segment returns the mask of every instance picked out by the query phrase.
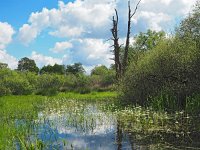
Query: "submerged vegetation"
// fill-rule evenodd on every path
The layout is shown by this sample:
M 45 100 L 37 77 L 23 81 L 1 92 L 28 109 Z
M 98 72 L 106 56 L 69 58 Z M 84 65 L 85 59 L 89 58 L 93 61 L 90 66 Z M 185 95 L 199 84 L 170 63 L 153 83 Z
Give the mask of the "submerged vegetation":
M 0 112 L 1 118 L 0 127 L 0 149 L 82 149 L 95 149 L 99 148 L 104 149 L 104 146 L 108 146 L 111 149 L 118 149 L 120 146 L 130 148 L 134 145 L 140 148 L 144 147 L 145 148 L 154 149 L 190 147 L 196 148 L 200 146 L 200 144 L 197 137 L 199 132 L 199 119 L 197 119 L 193 116 L 188 115 L 184 112 L 176 112 L 175 115 L 171 115 L 166 112 L 155 111 L 150 108 L 149 109 L 145 109 L 139 106 L 122 106 L 118 100 L 116 100 L 116 93 L 108 92 L 101 93 L 85 94 L 84 97 L 73 93 L 48 97 L 44 96 L 8 96 L 0 98 L 0 102 L 1 108 Z
M 116 21 L 113 17 L 113 29 L 111 29 L 116 43 L 115 50 L 117 49 L 117 64 L 113 65 L 109 68 L 105 66 L 97 66 L 93 68 L 90 75 L 87 75 L 81 63 L 76 63 L 72 65 L 48 65 L 39 69 L 36 65 L 34 61 L 26 57 L 22 58 L 18 63 L 18 68 L 15 70 L 8 69 L 6 64 L 0 62 L 0 150 L 9 149 L 23 149 L 27 150 L 38 149 L 115 149 L 138 149 L 142 148 L 151 149 L 199 149 L 200 145 L 199 139 L 200 135 L 200 66 L 200 24 L 199 20 L 200 16 L 200 2 L 197 2 L 191 14 L 182 21 L 180 26 L 176 30 L 174 35 L 168 36 L 162 31 L 157 32 L 152 30 L 136 35 L 134 44 L 131 47 L 128 40 L 125 47 L 119 47 L 118 42 Z

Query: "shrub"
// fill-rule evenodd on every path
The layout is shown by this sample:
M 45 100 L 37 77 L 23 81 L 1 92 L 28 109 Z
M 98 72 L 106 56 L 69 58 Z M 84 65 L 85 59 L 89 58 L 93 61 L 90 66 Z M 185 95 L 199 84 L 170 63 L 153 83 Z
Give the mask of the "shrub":
M 17 78 L 18 77 L 13 78 L 9 77 L 11 78 L 7 78 L 3 81 L 6 88 L 10 90 L 13 95 L 28 95 L 32 93 L 33 91 L 32 87 L 31 86 L 27 80 L 25 79 L 23 79 L 19 77 Z
M 32 93 L 33 92 L 33 88 L 32 87 L 29 83 L 27 79 L 21 74 L 17 73 L 19 72 L 8 70 L 10 69 L 4 69 L 6 70 L 2 70 L 0 71 L 1 77 L 1 88 L 3 92 L 4 90 L 4 95 L 11 94 L 11 93 L 15 95 L 27 95 Z
M 129 69 L 126 74 L 123 83 L 122 89 L 124 98 L 135 103 L 136 104 L 145 105 L 149 104 L 148 100 L 152 100 L 152 96 L 153 97 L 159 96 L 162 91 L 167 91 L 171 97 L 175 97 L 177 105 L 180 109 L 185 108 L 186 102 L 186 97 L 191 95 L 191 94 L 200 92 L 199 83 L 200 85 L 200 78 L 198 75 L 200 72 L 200 68 L 198 67 L 200 63 L 199 56 L 200 58 L 200 51 L 197 49 L 196 44 L 193 40 L 189 39 L 182 41 L 178 38 L 173 38 L 175 39 L 165 41 L 161 43 L 155 48 L 153 50 L 146 52 L 145 56 L 136 63 L 131 63 Z
M 1 85 L 0 86 L 0 96 L 3 96 L 12 94 L 10 90 L 10 89 L 7 88 Z
M 75 90 L 80 93 L 82 94 L 89 93 L 90 93 L 91 89 L 90 86 L 89 77 L 83 74 L 79 74 L 76 76 L 75 85 Z
M 60 76 L 53 74 L 55 75 L 44 74 L 38 77 L 37 86 L 37 90 L 36 94 L 43 95 L 47 95 L 51 96 L 52 95 L 56 95 L 58 93 L 60 86 L 61 88 L 62 82 L 59 77 Z

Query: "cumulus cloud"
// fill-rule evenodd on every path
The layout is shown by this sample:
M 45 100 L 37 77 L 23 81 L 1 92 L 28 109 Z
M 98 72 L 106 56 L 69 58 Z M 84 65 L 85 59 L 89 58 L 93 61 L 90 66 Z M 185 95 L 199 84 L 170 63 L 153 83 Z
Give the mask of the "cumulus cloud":
M 84 65 L 89 66 L 103 64 L 107 66 L 109 66 L 112 62 L 111 58 L 113 57 L 111 53 L 110 52 L 110 43 L 108 42 L 106 42 L 102 39 L 78 39 L 73 41 L 74 45 L 73 49 L 71 51 L 71 55 L 70 55 L 73 59 L 74 62 L 82 62 Z
M 187 14 L 193 5 L 195 4 L 196 0 L 175 0 L 177 1 L 169 0 L 143 0 L 141 1 L 140 10 L 143 11 L 148 11 L 158 13 L 162 13 L 167 14 L 173 17 L 177 17 L 178 16 Z
M 44 66 L 45 65 L 54 65 L 55 63 L 60 64 L 62 64 L 63 60 L 62 62 L 62 59 L 50 57 L 51 56 L 46 56 L 38 53 L 35 51 L 33 51 L 30 57 L 31 59 L 35 60 L 36 63 L 39 68 L 40 66 L 40 68 Z
M 10 68 L 15 69 L 17 66 L 17 59 L 14 57 L 8 54 L 6 50 L 5 50 L 7 45 L 12 41 L 12 36 L 13 36 L 15 32 L 12 26 L 6 22 L 0 22 L 0 62 L 5 63 L 7 63 L 9 67 Z
M 28 21 L 28 24 L 25 24 L 20 28 L 19 33 L 19 38 L 22 43 L 27 44 L 28 44 L 33 40 L 46 28 L 51 28 L 52 31 L 49 32 L 49 34 L 57 37 L 80 37 L 83 33 L 90 34 L 93 30 L 97 30 L 102 28 L 103 27 L 107 26 L 109 29 L 110 21 L 110 17 L 113 13 L 113 4 L 115 3 L 112 3 L 108 0 L 103 0 L 102 2 L 87 0 L 83 1 L 81 0 L 77 0 L 74 2 L 70 2 L 66 4 L 60 0 L 58 5 L 58 9 L 51 9 L 43 8 L 41 12 L 36 12 L 31 14 Z
M 79 37 L 83 34 L 89 36 L 93 35 L 96 36 L 98 30 L 99 34 L 104 33 L 108 32 L 109 27 L 111 22 L 110 18 L 112 17 L 114 8 L 117 7 L 119 11 L 120 19 L 122 19 L 124 23 L 120 24 L 124 26 L 126 24 L 127 14 L 127 2 L 119 0 L 103 0 L 99 1 L 95 0 L 76 0 L 73 2 L 69 2 L 65 4 L 62 0 L 58 2 L 58 9 L 50 9 L 44 8 L 39 12 L 34 12 L 29 16 L 28 24 L 24 24 L 19 31 L 19 39 L 23 42 L 27 44 L 33 40 L 40 34 L 43 29 L 50 27 L 54 31 L 50 31 L 49 34 L 54 36 L 61 37 Z M 158 29 L 162 28 L 161 24 L 163 24 L 168 21 L 169 22 L 174 20 L 177 16 L 181 16 L 187 14 L 189 10 L 196 0 L 178 0 L 175 2 L 171 0 L 143 0 L 139 8 L 135 19 L 138 24 L 139 25 L 143 24 L 147 28 Z M 136 1 L 132 1 L 132 7 L 134 8 Z M 143 22 L 143 20 L 147 20 L 146 25 L 140 22 Z M 151 21 L 155 21 L 154 25 Z M 157 15 L 159 19 L 156 19 Z M 151 15 L 146 15 L 149 13 Z
M 9 68 L 14 69 L 18 68 L 17 67 L 18 62 L 16 58 L 10 55 L 4 50 L 0 50 L 0 62 L 2 62 L 8 64 Z
M 55 53 L 66 52 L 67 55 L 65 55 L 61 58 L 54 58 L 49 56 L 45 56 L 34 51 L 31 56 L 41 66 L 49 64 L 60 63 L 58 64 L 69 62 L 82 62 L 89 70 L 91 66 L 102 64 L 109 66 L 113 62 L 109 59 L 113 57 L 110 51 L 110 47 L 111 43 L 104 41 L 111 37 L 110 29 L 112 25 L 112 21 L 111 20 L 114 13 L 114 8 L 117 8 L 120 20 L 119 27 L 120 43 L 124 43 L 127 29 L 127 1 L 123 0 L 76 0 L 73 2 L 64 3 L 63 1 L 58 1 L 58 8 L 48 9 L 44 8 L 40 11 L 31 14 L 27 23 L 20 28 L 18 37 L 24 44 L 28 44 L 39 36 L 44 30 L 48 31 L 48 35 L 66 39 L 66 40 L 71 42 L 56 42 L 54 47 L 49 49 Z M 188 13 L 192 5 L 194 5 L 196 0 L 142 0 L 137 12 L 133 19 L 132 35 L 146 30 L 150 28 L 157 31 L 172 28 L 178 23 L 176 19 L 183 17 Z M 131 0 L 131 6 L 133 10 L 137 1 Z
M 51 9 L 44 8 L 39 12 L 34 12 L 29 16 L 28 24 L 24 24 L 19 31 L 19 39 L 24 43 L 29 44 L 33 40 L 46 28 L 51 28 L 50 35 L 58 37 L 66 37 L 97 38 L 101 38 L 108 37 L 109 29 L 111 25 L 111 18 L 114 12 L 114 8 L 117 7 L 121 21 L 120 28 L 126 26 L 127 16 L 127 1 L 115 0 L 100 0 L 102 1 L 94 0 L 76 0 L 73 2 L 69 2 L 65 4 L 62 0 L 58 2 L 58 7 L 56 10 L 55 8 Z M 164 29 L 166 24 L 169 25 L 175 22 L 176 17 L 181 17 L 187 14 L 191 7 L 195 2 L 197 0 L 176 0 L 176 2 L 171 0 L 143 0 L 134 19 L 135 25 L 134 32 L 146 30 L 149 28 L 157 30 Z M 137 2 L 136 1 L 132 1 L 132 10 Z
M 25 44 L 26 45 L 28 44 L 39 35 L 40 31 L 37 27 L 31 26 L 27 24 L 24 24 L 19 30 L 19 40 Z
M 0 22 L 0 49 L 4 49 L 6 46 L 7 45 L 12 41 L 12 37 L 15 32 L 11 25 L 6 22 Z
M 158 31 L 162 30 L 165 23 L 169 23 L 172 19 L 169 15 L 162 13 L 149 12 L 145 11 L 141 11 L 133 20 L 134 24 L 141 24 L 140 29 L 144 30 L 147 29 L 151 29 L 157 31 Z
M 167 32 L 171 32 L 171 29 L 173 29 L 175 25 L 176 25 L 180 22 L 177 22 L 177 18 L 182 18 L 187 15 L 192 6 L 195 4 L 196 0 L 175 0 L 177 1 L 169 0 L 142 0 L 139 6 L 136 14 L 133 18 L 133 22 L 132 33 L 135 34 L 139 32 L 143 32 L 150 28 L 150 29 L 157 30 L 164 30 Z M 127 30 L 121 27 L 126 27 L 126 25 L 128 16 L 127 15 L 127 2 L 119 0 L 117 2 L 117 7 L 120 18 L 120 25 L 119 29 L 121 29 L 121 36 L 125 36 L 126 31 Z M 135 1 L 131 0 L 131 7 L 133 11 L 135 6 L 137 2 L 138 1 Z
M 65 26 L 61 26 L 60 28 L 55 31 L 49 32 L 49 34 L 53 36 L 59 37 L 63 38 L 61 37 L 79 37 L 84 31 L 85 30 L 81 27 L 73 27 Z
M 54 48 L 49 49 L 55 53 L 66 52 L 64 51 L 73 47 L 72 43 L 71 43 L 67 41 L 65 42 L 56 42 L 55 46 L 54 47 Z

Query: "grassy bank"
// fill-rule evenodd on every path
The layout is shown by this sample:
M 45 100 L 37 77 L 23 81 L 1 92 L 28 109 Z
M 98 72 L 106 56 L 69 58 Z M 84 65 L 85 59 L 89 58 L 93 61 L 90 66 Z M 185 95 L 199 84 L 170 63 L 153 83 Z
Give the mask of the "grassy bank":
M 43 144 L 51 145 L 51 143 L 46 143 L 36 134 L 38 133 L 42 123 L 47 123 L 50 125 L 51 129 L 57 127 L 57 123 L 61 123 L 64 114 L 64 125 L 68 125 L 76 128 L 80 130 L 91 130 L 96 126 L 95 120 L 105 121 L 105 116 L 112 116 L 116 122 L 113 122 L 113 124 L 117 123 L 118 127 L 126 133 L 132 138 L 139 143 L 143 141 L 151 144 L 152 142 L 164 144 L 167 142 L 176 145 L 192 146 L 198 147 L 200 144 L 195 137 L 199 134 L 199 120 L 194 116 L 190 116 L 185 112 L 178 112 L 170 114 L 160 110 L 156 111 L 150 108 L 145 108 L 133 106 L 122 106 L 116 98 L 118 94 L 115 92 L 94 92 L 89 94 L 67 93 L 59 93 L 58 95 L 49 97 L 45 96 L 32 95 L 26 96 L 8 96 L 0 97 L 0 149 L 16 149 L 16 142 L 18 143 L 21 149 L 42 149 Z M 51 132 L 47 129 L 46 133 L 56 137 L 55 133 Z M 59 120 L 52 121 L 50 117 L 55 117 Z M 56 141 L 58 145 L 59 143 L 66 144 L 61 141 Z M 93 112 L 87 115 L 88 111 L 92 111 Z M 194 142 L 186 143 L 191 140 Z M 39 114 L 43 114 L 42 118 Z M 136 135 L 139 137 L 134 137 Z
M 76 93 L 72 92 L 67 92 L 69 93 L 59 93 L 58 95 L 54 96 L 51 97 L 54 98 L 64 98 L 69 99 L 84 100 L 101 100 L 111 98 L 115 98 L 117 97 L 117 93 L 115 92 L 93 92 L 85 94 Z
M 45 96 L 36 95 L 20 96 L 6 96 L 0 97 L 0 150 L 3 149 L 9 149 L 15 147 L 16 141 L 25 141 L 27 142 L 24 138 L 33 132 L 34 131 L 31 131 L 33 127 L 31 127 L 33 123 L 35 125 L 32 121 L 37 119 L 38 117 L 38 112 L 48 108 L 57 107 L 56 103 L 57 105 L 58 103 L 60 108 L 63 104 L 66 105 L 72 101 L 75 101 L 75 103 L 79 103 L 79 101 L 84 100 L 102 100 L 113 99 L 118 95 L 114 92 L 94 92 L 87 94 L 82 94 L 70 92 L 71 93 L 59 93 L 58 95 L 49 97 Z M 23 124 L 20 123 L 22 120 Z

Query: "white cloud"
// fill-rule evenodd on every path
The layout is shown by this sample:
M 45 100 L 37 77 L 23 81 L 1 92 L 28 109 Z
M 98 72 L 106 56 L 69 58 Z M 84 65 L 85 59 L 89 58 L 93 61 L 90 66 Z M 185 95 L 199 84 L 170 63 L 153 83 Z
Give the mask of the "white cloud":
M 59 2 L 59 8 L 57 9 L 51 9 L 43 8 L 41 12 L 36 12 L 31 14 L 29 18 L 29 24 L 25 24 L 20 28 L 19 33 L 19 38 L 22 43 L 28 44 L 33 40 L 46 28 L 50 28 L 54 30 L 55 31 L 50 31 L 49 34 L 54 36 L 61 37 L 77 37 L 81 36 L 82 33 L 91 33 L 91 30 L 96 30 L 100 29 L 106 25 L 107 25 L 109 29 L 110 21 L 110 17 L 113 13 L 113 4 L 109 0 L 105 0 L 101 2 L 95 1 L 95 2 L 90 0 L 86 0 L 84 1 L 80 0 L 76 0 L 74 3 L 70 2 L 66 4 L 64 2 L 60 1 Z
M 142 0 L 140 7 L 140 10 L 144 11 L 148 11 L 152 12 L 161 13 L 167 14 L 173 17 L 177 17 L 178 14 L 178 16 L 187 14 L 188 12 L 194 4 L 195 4 L 196 0 L 175 0 L 177 1 L 169 0 Z
M 153 12 L 141 11 L 134 19 L 133 21 L 135 25 L 136 24 L 140 23 L 142 26 L 143 24 L 143 28 L 150 29 L 154 30 L 159 31 L 163 29 L 163 25 L 164 23 L 168 23 L 170 22 L 172 18 L 168 15 L 163 13 L 157 13 Z
M 19 40 L 26 45 L 28 44 L 39 35 L 40 32 L 38 28 L 36 27 L 30 26 L 32 25 L 24 24 L 19 30 Z
M 163 30 L 167 32 L 171 32 L 178 23 L 177 18 L 182 19 L 188 14 L 194 4 L 195 4 L 196 0 L 175 0 L 177 1 L 169 0 L 142 0 L 138 8 L 137 12 L 133 18 L 134 23 L 132 27 L 132 34 L 135 34 L 139 32 L 143 32 L 150 28 L 153 29 L 159 30 Z M 120 0 L 118 0 L 117 3 L 118 14 L 119 14 L 121 22 L 120 23 L 119 29 L 121 29 L 121 35 L 125 35 L 126 33 L 126 28 L 122 28 L 125 26 L 126 27 L 128 15 L 127 17 L 127 2 Z M 133 11 L 135 7 L 135 6 L 138 1 L 131 0 L 131 7 Z
M 17 62 L 18 62 L 16 58 L 8 54 L 6 50 L 5 49 L 8 44 L 12 41 L 12 36 L 13 36 L 15 32 L 12 26 L 6 22 L 0 22 L 0 62 L 8 64 L 9 68 L 13 69 L 17 68 Z
M 66 52 L 64 51 L 73 47 L 72 43 L 71 43 L 67 41 L 65 42 L 56 42 L 55 46 L 54 47 L 54 48 L 49 49 L 55 53 Z
M 61 26 L 60 28 L 55 31 L 51 32 L 49 32 L 50 35 L 58 37 L 77 37 L 81 35 L 84 31 L 85 30 L 81 27 L 75 27 Z
M 89 70 L 90 66 L 94 66 L 99 64 L 110 65 L 112 56 L 110 52 L 110 47 L 111 43 L 104 41 L 111 37 L 110 29 L 112 25 L 111 17 L 113 16 L 115 6 L 118 10 L 119 18 L 120 19 L 119 26 L 120 43 L 125 43 L 124 41 L 127 29 L 127 0 L 76 0 L 73 2 L 64 3 L 63 1 L 58 1 L 58 8 L 49 9 L 45 8 L 38 12 L 33 12 L 30 16 L 27 24 L 24 24 L 19 30 L 19 38 L 22 43 L 27 44 L 39 36 L 42 31 L 47 31 L 49 35 L 65 39 L 71 42 L 57 42 L 54 47 L 49 50 L 57 53 L 62 52 L 66 52 L 67 54 L 61 58 L 54 58 L 49 56 L 45 56 L 35 52 L 32 53 L 31 57 L 41 66 L 54 63 L 79 62 L 83 63 Z M 196 0 L 142 0 L 137 12 L 133 19 L 132 35 L 139 32 L 146 31 L 147 29 L 160 30 L 172 29 L 177 23 L 178 25 L 177 19 L 185 16 L 189 11 L 192 5 L 194 5 Z M 137 1 L 131 0 L 131 6 L 133 10 Z
M 14 69 L 18 68 L 17 67 L 18 62 L 16 58 L 10 55 L 4 50 L 0 50 L 0 62 L 8 64 L 9 68 Z
M 60 64 L 62 64 L 62 59 L 50 57 L 51 56 L 46 56 L 38 53 L 34 51 L 33 51 L 30 58 L 34 60 L 35 60 L 36 63 L 39 68 L 40 66 L 40 68 L 44 66 L 45 65 L 54 65 L 55 63 Z
M 102 39 L 78 39 L 73 41 L 74 45 L 74 47 L 71 51 L 71 55 L 69 56 L 72 56 L 74 62 L 81 62 L 85 65 L 87 66 L 103 64 L 107 66 L 109 66 L 112 62 L 111 58 L 113 57 L 111 53 L 110 52 L 110 43 L 108 42 L 104 42 L 104 40 Z
M 53 9 L 49 10 L 47 8 L 43 8 L 41 12 L 36 12 L 31 14 L 28 21 L 29 24 L 24 24 L 19 30 L 18 38 L 23 44 L 27 45 L 36 38 L 38 37 L 43 30 L 44 29 L 52 26 L 59 25 L 60 19 L 59 11 L 57 9 Z
M 15 32 L 11 25 L 5 22 L 0 22 L 0 49 L 4 49 L 6 46 L 7 45 L 12 41 L 12 37 Z
M 96 37 L 102 38 L 109 35 L 104 35 L 109 33 L 109 29 L 111 25 L 111 18 L 114 12 L 114 8 L 117 6 L 119 13 L 120 20 L 122 21 L 119 28 L 124 31 L 122 27 L 126 26 L 127 16 L 127 1 L 117 0 L 80 0 L 76 0 L 73 2 L 69 2 L 65 4 L 62 0 L 58 2 L 58 9 L 50 9 L 44 8 L 39 12 L 33 12 L 30 16 L 28 22 L 30 24 L 25 24 L 20 28 L 19 33 L 19 39 L 24 43 L 29 44 L 33 40 L 46 28 L 50 28 L 54 31 L 50 31 L 49 34 L 58 37 L 83 37 L 83 35 L 88 38 L 98 38 Z M 137 13 L 134 18 L 136 25 L 134 27 L 140 29 L 140 31 L 146 30 L 149 28 L 160 30 L 173 23 L 174 25 L 176 17 L 181 17 L 187 14 L 190 9 L 192 5 L 194 5 L 196 0 L 176 0 L 176 2 L 171 0 L 142 0 Z M 137 1 L 132 1 L 132 8 L 133 10 Z M 134 33 L 139 30 L 134 30 L 133 29 Z

